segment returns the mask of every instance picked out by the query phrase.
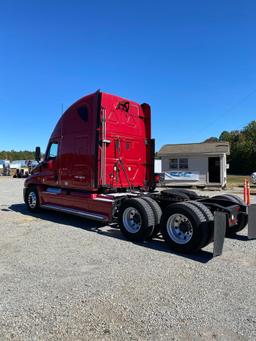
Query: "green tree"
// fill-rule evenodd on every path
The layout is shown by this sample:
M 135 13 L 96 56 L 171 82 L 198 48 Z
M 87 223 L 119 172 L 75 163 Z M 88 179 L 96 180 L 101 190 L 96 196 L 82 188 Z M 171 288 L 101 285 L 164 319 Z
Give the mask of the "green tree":
M 34 160 L 34 152 L 25 150 L 26 151 L 16 151 L 12 150 L 10 151 L 6 151 L 2 150 L 4 151 L 0 151 L 0 159 L 7 159 L 11 161 L 16 160 Z
M 230 143 L 230 156 L 228 157 L 228 161 L 230 165 L 230 169 L 229 172 L 233 174 L 243 174 L 247 175 L 251 173 L 256 170 L 256 121 L 252 121 L 240 131 L 236 130 L 228 132 L 229 131 L 224 131 L 220 134 L 219 141 L 226 141 Z
M 217 142 L 220 140 L 216 137 L 211 137 L 207 138 L 204 142 L 203 140 L 203 143 L 212 143 Z

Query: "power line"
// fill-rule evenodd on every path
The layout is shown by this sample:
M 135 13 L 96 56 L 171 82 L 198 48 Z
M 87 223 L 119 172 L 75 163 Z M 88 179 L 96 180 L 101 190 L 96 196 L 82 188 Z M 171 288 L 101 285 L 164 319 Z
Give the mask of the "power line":
M 205 124 L 213 126 L 221 117 L 225 116 L 235 109 L 236 107 L 242 103 L 243 103 L 249 98 L 256 93 L 256 87 L 254 90 L 250 92 L 246 95 L 241 98 L 236 102 L 228 109 L 221 114 L 215 116 L 214 120 L 213 120 L 209 122 L 205 122 L 204 127 L 205 125 Z M 193 135 L 194 137 L 194 134 Z

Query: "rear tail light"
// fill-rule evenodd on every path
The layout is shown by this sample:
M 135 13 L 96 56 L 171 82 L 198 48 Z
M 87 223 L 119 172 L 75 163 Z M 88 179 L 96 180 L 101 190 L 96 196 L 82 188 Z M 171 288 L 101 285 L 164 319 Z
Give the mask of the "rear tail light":
M 237 224 L 237 217 L 232 214 L 230 218 L 229 219 L 229 226 L 233 226 Z
M 160 181 L 160 175 L 159 174 L 155 174 L 155 183 L 159 183 Z

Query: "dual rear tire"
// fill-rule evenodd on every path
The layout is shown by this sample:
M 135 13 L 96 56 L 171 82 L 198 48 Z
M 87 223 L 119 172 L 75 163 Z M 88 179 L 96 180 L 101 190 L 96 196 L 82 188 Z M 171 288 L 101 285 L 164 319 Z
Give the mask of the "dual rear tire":
M 184 202 L 173 204 L 167 207 L 161 219 L 161 232 L 166 242 L 172 250 L 179 252 L 186 253 L 195 252 L 206 246 L 210 242 L 212 233 L 210 227 L 210 223 L 213 218 L 210 213 L 211 213 L 205 205 L 195 202 Z
M 130 240 L 139 242 L 149 238 L 152 234 L 154 230 L 155 226 L 155 219 L 153 211 L 150 206 L 148 202 L 147 202 L 141 198 L 131 198 L 124 200 L 119 213 L 119 223 L 120 229 L 126 238 Z
M 183 202 L 170 205 L 165 209 L 164 214 L 156 201 L 149 197 L 142 197 L 138 198 L 131 198 L 124 200 L 119 213 L 119 225 L 122 232 L 128 240 L 139 242 L 153 238 L 161 231 L 163 237 L 168 245 L 175 251 L 184 253 L 197 251 L 205 246 L 211 241 L 213 233 L 213 228 L 211 230 L 211 225 L 213 226 L 213 215 L 206 206 L 199 202 L 193 201 Z M 36 187 L 29 187 L 25 193 L 25 202 L 29 211 L 36 212 L 40 209 L 38 193 Z
M 157 202 L 151 198 L 147 197 L 131 198 L 124 201 L 119 213 L 119 225 L 122 232 L 128 240 L 140 242 L 152 238 L 161 232 L 166 242 L 172 250 L 185 253 L 197 251 L 205 246 L 211 241 L 213 232 L 210 227 L 213 222 L 213 216 L 206 206 L 197 202 L 185 202 L 169 205 L 165 210 L 163 214 Z
M 236 235 L 236 233 L 237 233 L 244 229 L 248 222 L 248 215 L 243 212 L 239 212 L 237 218 L 237 224 L 233 226 L 228 226 L 227 224 L 226 232 L 226 236 L 228 237 L 232 237 Z M 237 195 L 229 194 L 225 194 L 223 195 L 219 195 L 212 198 L 230 201 L 231 202 L 235 205 L 237 205 L 246 206 L 245 202 L 238 196 Z

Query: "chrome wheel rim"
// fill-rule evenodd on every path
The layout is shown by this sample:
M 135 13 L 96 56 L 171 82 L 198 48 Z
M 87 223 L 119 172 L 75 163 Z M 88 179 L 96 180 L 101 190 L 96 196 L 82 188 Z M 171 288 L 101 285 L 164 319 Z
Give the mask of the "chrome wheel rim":
M 32 209 L 36 207 L 37 201 L 36 193 L 34 192 L 30 192 L 28 195 L 28 203 L 30 208 L 32 208 Z
M 167 227 L 167 232 L 169 236 L 175 243 L 180 244 L 184 244 L 188 243 L 191 239 L 193 235 L 193 228 L 192 224 L 188 218 L 182 214 L 177 213 L 170 216 L 167 222 L 166 229 Z
M 142 225 L 142 219 L 140 214 L 138 210 L 133 207 L 129 207 L 127 208 L 126 208 L 123 214 L 123 224 L 126 230 L 130 233 L 137 233 L 140 229 Z

